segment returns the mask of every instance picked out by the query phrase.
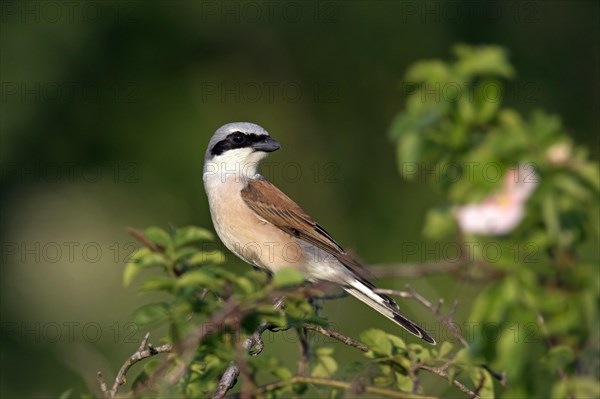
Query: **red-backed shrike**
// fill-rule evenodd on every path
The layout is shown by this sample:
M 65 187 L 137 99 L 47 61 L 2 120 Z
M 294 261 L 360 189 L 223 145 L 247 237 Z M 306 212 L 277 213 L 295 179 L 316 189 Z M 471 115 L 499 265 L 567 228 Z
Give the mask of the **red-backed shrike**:
M 394 300 L 387 296 L 374 292 L 375 287 L 359 273 L 364 267 L 350 255 L 318 224 L 292 200 L 258 173 L 259 164 L 269 153 L 280 149 L 280 144 L 269 136 L 266 130 L 256 124 L 244 122 L 225 124 L 215 132 L 209 143 L 204 162 L 203 179 L 209 202 L 212 219 L 216 232 L 227 248 L 243 260 L 257 267 L 273 272 L 288 267 L 296 268 L 310 281 L 328 281 L 338 284 L 346 291 L 419 338 L 435 346 L 435 340 L 425 331 L 402 314 Z

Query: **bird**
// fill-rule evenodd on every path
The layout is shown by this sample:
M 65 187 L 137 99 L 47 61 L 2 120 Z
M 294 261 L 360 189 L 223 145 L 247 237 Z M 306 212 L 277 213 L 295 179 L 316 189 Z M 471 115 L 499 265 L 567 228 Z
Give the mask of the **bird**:
M 217 129 L 208 143 L 203 166 L 203 181 L 208 200 L 211 217 L 216 233 L 225 246 L 237 256 L 254 267 L 273 273 L 285 268 L 293 268 L 301 272 L 305 279 L 310 282 L 324 281 L 333 283 L 409 332 L 434 346 L 437 342 L 422 328 L 404 315 L 395 301 L 390 297 L 376 292 L 376 288 L 365 276 L 365 267 L 334 240 L 331 235 L 296 203 L 259 173 L 259 164 L 270 153 L 280 149 L 281 145 L 261 126 L 248 122 L 232 122 L 224 125 Z

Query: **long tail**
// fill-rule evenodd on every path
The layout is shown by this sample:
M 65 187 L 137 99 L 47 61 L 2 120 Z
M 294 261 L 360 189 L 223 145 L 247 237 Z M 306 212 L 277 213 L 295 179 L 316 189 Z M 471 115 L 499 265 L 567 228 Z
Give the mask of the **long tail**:
M 411 333 L 416 336 L 433 345 L 436 345 L 436 342 L 427 332 L 400 313 L 399 308 L 395 301 L 391 298 L 385 295 L 379 294 L 373 291 L 375 287 L 367 281 L 361 281 L 357 279 L 353 279 L 349 284 L 344 287 L 347 292 L 374 309 Z

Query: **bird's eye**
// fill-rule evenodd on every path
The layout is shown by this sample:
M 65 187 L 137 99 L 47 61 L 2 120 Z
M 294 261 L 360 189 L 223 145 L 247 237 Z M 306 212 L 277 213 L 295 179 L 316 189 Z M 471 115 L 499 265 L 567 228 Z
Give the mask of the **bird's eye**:
M 244 134 L 237 132 L 239 133 L 235 133 L 231 136 L 231 140 L 236 144 L 241 144 L 245 141 L 246 137 Z

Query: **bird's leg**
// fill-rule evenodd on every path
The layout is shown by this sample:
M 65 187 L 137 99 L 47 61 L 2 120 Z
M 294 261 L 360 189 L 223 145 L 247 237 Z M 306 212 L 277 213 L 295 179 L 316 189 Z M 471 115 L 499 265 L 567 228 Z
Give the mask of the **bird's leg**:
M 317 317 L 321 317 L 320 313 L 323 309 L 323 302 L 322 298 L 318 297 L 309 297 L 308 300 L 309 303 L 313 308 Z
M 315 311 L 316 316 L 320 317 L 322 316 L 318 313 L 323 310 L 323 304 L 325 300 L 339 299 L 348 296 L 347 292 L 341 291 L 330 294 L 315 296 L 308 297 L 308 301 L 313 307 Z M 306 282 L 307 287 L 315 286 L 319 283 L 310 282 Z M 325 318 L 327 317 L 322 317 Z
M 262 334 L 265 330 L 274 331 L 274 326 L 267 322 L 263 322 L 255 332 L 250 336 L 246 342 L 246 346 L 251 356 L 256 356 L 261 353 L 264 348 L 264 342 L 262 338 Z M 276 310 L 281 310 L 284 306 L 284 297 L 275 297 L 273 300 L 273 305 Z

